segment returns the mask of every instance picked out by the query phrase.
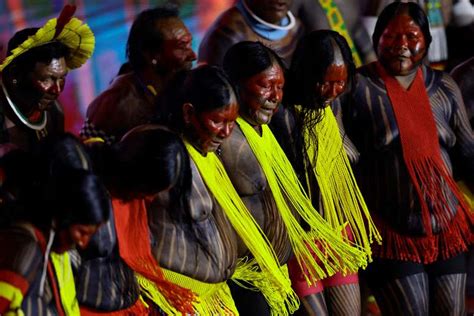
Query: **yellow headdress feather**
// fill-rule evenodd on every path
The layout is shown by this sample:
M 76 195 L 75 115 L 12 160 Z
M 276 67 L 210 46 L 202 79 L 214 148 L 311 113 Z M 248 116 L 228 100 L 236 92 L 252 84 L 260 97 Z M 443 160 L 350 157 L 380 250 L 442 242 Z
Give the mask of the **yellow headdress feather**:
M 12 62 L 15 58 L 32 49 L 52 42 L 57 41 L 62 43 L 69 48 L 70 53 L 66 60 L 67 67 L 70 69 L 78 68 L 90 58 L 94 50 L 95 44 L 95 36 L 87 24 L 76 18 L 68 18 L 64 26 L 58 25 L 58 21 L 67 9 L 69 14 L 73 15 L 75 8 L 67 5 L 63 10 L 60 17 L 51 19 L 33 35 L 31 36 L 12 51 L 10 55 L 8 55 L 0 66 L 0 72 Z

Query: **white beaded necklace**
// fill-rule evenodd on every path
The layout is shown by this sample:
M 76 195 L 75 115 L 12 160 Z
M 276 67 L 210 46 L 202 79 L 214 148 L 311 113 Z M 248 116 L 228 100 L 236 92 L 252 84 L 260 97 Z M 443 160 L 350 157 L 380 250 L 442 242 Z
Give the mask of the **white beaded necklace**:
M 270 23 L 266 21 L 265 21 L 256 15 L 247 5 L 245 0 L 240 1 L 242 2 L 243 6 L 245 9 L 251 16 L 253 18 L 258 22 L 270 28 L 276 29 L 279 30 L 289 30 L 293 28 L 295 26 L 296 22 L 295 18 L 291 12 L 292 11 L 288 10 L 287 15 L 289 22 L 286 26 L 282 26 Z
M 30 122 L 29 121 L 20 111 L 12 101 L 9 96 L 8 92 L 3 84 L 1 84 L 2 88 L 3 91 L 7 101 L 13 111 L 22 123 L 24 124 L 31 129 L 39 131 L 44 129 L 47 123 L 47 116 L 45 112 L 42 112 L 43 117 L 40 123 L 38 124 L 34 124 Z

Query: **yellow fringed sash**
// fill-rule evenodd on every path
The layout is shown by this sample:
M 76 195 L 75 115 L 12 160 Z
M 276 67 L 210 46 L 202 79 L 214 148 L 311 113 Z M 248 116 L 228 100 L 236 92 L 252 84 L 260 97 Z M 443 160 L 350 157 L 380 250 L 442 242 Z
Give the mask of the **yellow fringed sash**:
M 272 301 L 283 301 L 286 305 L 290 306 L 294 305 L 294 300 L 297 300 L 296 295 L 291 286 L 291 282 L 288 276 L 280 268 L 277 257 L 269 241 L 239 196 L 227 174 L 221 162 L 214 152 L 208 153 L 204 157 L 189 143 L 185 142 L 186 147 L 191 158 L 196 165 L 206 185 L 219 204 L 237 233 L 254 257 L 253 265 L 253 269 L 259 270 L 262 275 L 272 287 L 274 291 L 272 295 L 274 299 L 268 301 L 269 305 Z M 278 306 L 270 306 L 273 311 L 278 311 Z M 280 312 L 285 314 L 285 311 Z
M 279 295 L 274 294 L 278 289 L 274 287 L 270 280 L 265 277 L 258 268 L 254 259 L 240 258 L 235 271 L 231 279 L 241 287 L 251 290 L 255 290 L 256 289 L 260 291 L 271 308 L 271 315 L 277 315 L 279 316 L 292 314 L 297 311 L 300 305 L 299 298 L 295 295 L 288 298 L 283 298 Z M 281 272 L 289 279 L 287 264 L 280 267 Z
M 61 254 L 52 252 L 50 254 L 51 261 L 55 271 L 55 275 L 58 283 L 58 289 L 61 301 L 64 311 L 67 316 L 79 316 L 80 314 L 79 305 L 77 300 L 76 293 L 74 277 L 72 270 L 70 259 L 68 252 L 65 252 Z
M 214 283 L 205 283 L 167 269 L 161 268 L 166 279 L 175 284 L 191 290 L 196 294 L 198 298 L 193 304 L 195 315 L 239 315 L 227 284 L 226 282 Z M 142 293 L 159 306 L 166 315 L 181 315 L 181 313 L 170 305 L 166 299 L 159 291 L 155 284 L 136 272 L 135 276 L 142 290 Z
M 317 141 L 311 137 L 308 129 L 304 128 L 303 134 L 305 147 L 312 166 L 305 169 L 314 171 L 321 194 L 323 216 L 332 227 L 336 228 L 348 222 L 356 244 L 365 251 L 370 263 L 372 254 L 370 245 L 374 238 L 380 244 L 382 239 L 372 220 L 368 209 L 356 181 L 340 135 L 338 124 L 330 106 L 324 109 L 322 120 L 315 125 Z
M 356 248 L 351 246 L 347 239 L 343 239 L 340 233 L 342 226 L 336 230 L 328 224 L 314 208 L 310 200 L 304 191 L 291 164 L 267 125 L 262 125 L 262 136 L 259 136 L 255 129 L 239 116 L 237 122 L 264 172 L 268 183 L 285 226 L 296 258 L 301 269 L 309 273 L 304 275 L 309 284 L 333 274 L 338 271 L 344 272 L 352 272 L 367 264 L 365 254 Z M 291 209 L 295 210 L 310 226 L 311 230 L 307 232 L 303 229 L 297 219 L 293 214 Z M 319 241 L 322 250 L 314 241 Z M 314 255 L 318 258 L 319 262 L 315 259 Z

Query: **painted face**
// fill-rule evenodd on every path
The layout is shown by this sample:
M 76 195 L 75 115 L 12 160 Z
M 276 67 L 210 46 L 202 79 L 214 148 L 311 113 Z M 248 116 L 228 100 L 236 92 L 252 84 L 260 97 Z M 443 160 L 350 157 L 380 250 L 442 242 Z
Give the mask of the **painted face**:
M 283 97 L 283 88 L 285 81 L 283 71 L 279 65 L 276 63 L 270 67 L 263 71 L 243 81 L 240 85 L 241 114 L 251 125 L 255 126 L 269 123 Z
M 162 46 L 157 56 L 158 63 L 158 67 L 166 72 L 183 70 L 187 70 L 191 69 L 193 60 L 196 60 L 196 53 L 193 51 L 191 46 L 192 42 L 192 35 L 183 23 L 179 18 L 168 18 L 156 24 L 162 30 L 163 40 Z
M 321 103 L 326 106 L 328 105 L 341 94 L 345 91 L 347 84 L 348 77 L 348 73 L 347 68 L 345 64 L 338 64 L 332 63 L 327 69 L 324 77 L 322 82 L 316 84 L 316 94 Z
M 387 71 L 394 75 L 406 75 L 414 72 L 421 63 L 426 53 L 426 45 L 424 35 L 421 29 L 409 15 L 403 13 L 394 17 L 383 32 L 379 40 L 377 52 L 379 59 Z
M 223 141 L 228 137 L 229 137 L 235 125 L 235 121 L 238 116 L 238 104 L 235 96 L 233 96 L 230 103 L 223 107 L 210 111 L 197 114 L 193 112 L 189 116 L 189 122 L 190 128 L 187 136 L 194 144 L 199 151 L 203 154 L 216 151 Z
M 53 250 L 58 253 L 63 253 L 69 250 L 74 248 L 75 244 L 76 246 L 82 249 L 86 249 L 92 237 L 98 229 L 100 225 L 92 225 L 74 224 L 58 232 L 53 245 Z
M 246 3 L 255 14 L 262 19 L 270 23 L 277 24 L 286 16 L 290 7 L 292 0 L 245 0 Z
M 66 60 L 62 57 L 58 59 L 52 59 L 49 64 L 41 63 L 36 63 L 35 67 L 28 77 L 29 81 L 27 84 L 28 88 L 25 87 L 26 91 L 34 101 L 37 107 L 33 106 L 33 110 L 45 111 L 49 109 L 64 89 L 67 72 Z

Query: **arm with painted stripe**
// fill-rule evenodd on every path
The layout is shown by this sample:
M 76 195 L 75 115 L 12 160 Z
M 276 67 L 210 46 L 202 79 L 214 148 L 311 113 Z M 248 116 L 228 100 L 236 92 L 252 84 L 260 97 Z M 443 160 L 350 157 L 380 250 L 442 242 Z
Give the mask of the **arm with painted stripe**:
M 0 230 L 0 315 L 23 315 L 22 306 L 23 301 L 26 296 L 31 285 L 40 272 L 42 260 L 41 251 L 35 239 L 30 233 L 23 229 L 18 227 L 6 229 Z

